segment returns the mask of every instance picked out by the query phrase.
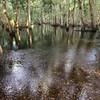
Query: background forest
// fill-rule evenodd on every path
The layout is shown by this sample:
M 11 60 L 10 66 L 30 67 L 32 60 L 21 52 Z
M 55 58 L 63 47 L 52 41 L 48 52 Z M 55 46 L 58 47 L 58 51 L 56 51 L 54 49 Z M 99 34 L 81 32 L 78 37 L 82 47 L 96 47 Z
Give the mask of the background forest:
M 20 24 L 26 24 L 27 17 L 29 17 L 29 21 L 31 24 L 36 23 L 53 23 L 55 22 L 60 24 L 64 24 L 66 23 L 67 25 L 72 24 L 76 24 L 74 25 L 81 24 L 92 24 L 96 25 L 100 24 L 100 1 L 98 0 L 6 0 L 1 0 L 0 7 L 0 17 L 2 21 L 6 21 L 4 15 L 5 11 L 8 16 L 10 21 L 14 20 L 15 22 L 16 20 L 16 16 L 18 16 L 18 20 Z
M 60 26 L 61 28 L 65 27 L 68 31 L 69 27 L 79 27 L 83 30 L 98 30 L 100 25 L 100 0 L 1 0 L 0 3 L 0 35 L 1 39 L 3 37 L 10 37 L 9 44 L 10 42 L 10 48 L 12 48 L 12 46 L 14 38 L 15 38 L 15 41 L 18 47 L 20 47 L 21 42 L 20 42 L 22 37 L 21 36 L 22 30 L 24 29 L 24 33 L 26 30 L 28 34 L 28 37 L 26 36 L 28 39 L 28 43 L 32 48 L 32 43 L 33 39 L 32 38 L 33 36 L 32 29 L 34 26 L 35 25 L 50 25 L 54 27 L 56 27 Z M 3 42 L 3 46 L 7 44 L 8 43 L 4 44 Z M 2 34 L 2 32 L 5 33 L 5 34 Z M 9 34 L 6 34 L 7 32 Z M 6 41 L 7 38 L 5 38 Z M 2 44 L 1 41 L 0 43 Z M 25 37 L 23 38 L 25 39 Z M 15 34 L 16 33 L 18 34 Z M 2 36 L 3 35 L 5 36 Z

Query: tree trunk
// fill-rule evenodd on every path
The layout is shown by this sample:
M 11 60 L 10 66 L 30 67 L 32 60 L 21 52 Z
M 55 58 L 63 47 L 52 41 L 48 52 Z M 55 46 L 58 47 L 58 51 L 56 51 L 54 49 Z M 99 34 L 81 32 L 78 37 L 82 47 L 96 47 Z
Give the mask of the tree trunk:
M 94 28 L 94 21 L 93 8 L 93 0 L 89 0 L 89 4 L 90 12 L 91 23 L 91 27 Z
M 67 23 L 67 27 L 69 27 L 70 21 L 70 3 L 69 1 L 68 8 L 68 14 Z
M 82 1 L 80 0 L 78 0 L 79 11 L 80 13 L 81 23 L 81 27 L 84 27 L 84 24 L 82 11 Z
M 8 24 L 7 28 L 8 28 L 10 32 L 12 29 L 12 27 L 10 23 L 10 19 L 7 13 L 7 9 L 6 4 L 7 4 L 6 0 L 3 0 L 3 12 L 5 16 L 6 20 Z
M 59 20 L 60 18 L 59 22 L 61 23 L 58 24 L 62 25 L 62 14 L 61 14 L 60 15 L 60 16 Z M 60 12 L 61 13 L 62 9 L 61 3 L 59 6 Z
M 58 24 L 57 23 L 57 16 L 55 15 L 54 21 L 54 25 Z
M 7 24 L 4 28 L 5 32 L 6 30 L 9 35 L 9 49 L 12 49 L 13 44 L 13 40 L 12 29 L 12 25 L 11 25 L 9 16 L 8 16 L 6 4 L 7 4 L 6 0 L 4 0 L 3 3 L 3 13 L 4 13 L 8 26 Z
M 27 13 L 27 28 L 28 26 L 27 31 L 29 38 L 29 47 L 32 47 L 32 31 L 30 31 L 31 18 L 30 13 L 30 0 L 27 0 L 27 5 L 26 9 Z
M 16 0 L 16 28 L 18 41 L 18 46 L 20 49 L 21 43 L 21 38 L 19 30 L 19 7 L 18 2 L 19 4 L 18 0 Z
M 74 21 L 75 9 L 76 4 L 76 0 L 74 0 L 74 4 L 73 13 L 73 27 L 75 23 Z

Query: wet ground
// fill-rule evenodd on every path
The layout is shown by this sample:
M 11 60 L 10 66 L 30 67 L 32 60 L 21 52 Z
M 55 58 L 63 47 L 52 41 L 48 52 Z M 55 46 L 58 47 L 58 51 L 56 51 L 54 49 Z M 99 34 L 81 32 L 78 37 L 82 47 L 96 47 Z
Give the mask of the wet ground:
M 100 100 L 100 47 L 96 44 L 98 43 L 88 43 L 88 41 L 83 40 L 78 44 L 68 45 L 65 43 L 59 45 L 51 46 L 53 47 L 39 48 L 29 49 L 13 51 L 13 50 L 8 52 L 5 56 L 4 61 L 4 65 L 0 67 L 0 100 Z M 91 46 L 90 45 L 90 44 L 95 44 Z

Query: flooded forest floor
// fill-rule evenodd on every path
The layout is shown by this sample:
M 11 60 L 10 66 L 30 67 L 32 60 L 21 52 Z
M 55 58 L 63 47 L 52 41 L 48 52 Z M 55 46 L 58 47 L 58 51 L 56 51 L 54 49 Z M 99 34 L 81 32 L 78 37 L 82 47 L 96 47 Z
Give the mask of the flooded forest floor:
M 89 41 L 89 39 L 77 39 L 80 35 L 80 33 L 75 34 L 70 36 L 70 35 L 64 37 L 60 43 L 59 42 L 61 35 L 62 34 L 56 33 L 58 35 L 55 37 L 58 42 L 56 45 L 56 43 L 51 46 L 46 46 L 44 45 L 45 43 L 40 42 L 36 44 L 40 46 L 37 46 L 32 49 L 31 49 L 15 50 L 17 51 L 11 50 L 4 54 L 3 63 L 3 65 L 0 65 L 0 100 L 100 100 L 100 49 L 98 41 L 100 42 L 99 40 Z M 47 36 L 45 38 L 49 39 Z

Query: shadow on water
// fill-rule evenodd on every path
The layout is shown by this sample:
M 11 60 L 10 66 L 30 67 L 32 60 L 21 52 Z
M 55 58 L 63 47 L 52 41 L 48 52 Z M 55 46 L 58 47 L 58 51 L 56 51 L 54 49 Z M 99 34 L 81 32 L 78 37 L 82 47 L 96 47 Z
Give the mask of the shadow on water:
M 36 27 L 35 25 L 33 32 L 34 34 L 34 38 L 33 49 L 26 49 L 14 51 L 13 50 L 8 52 L 5 56 L 4 61 L 4 65 L 0 67 L 0 99 L 3 100 L 99 100 L 100 96 L 100 47 L 96 45 L 95 36 L 93 40 L 89 40 L 90 36 L 89 33 L 85 33 L 77 32 L 70 30 L 72 31 L 66 32 L 66 31 L 59 28 L 55 30 L 54 28 L 50 28 L 50 26 L 40 26 Z M 27 42 L 23 40 L 26 44 L 25 43 L 23 47 L 27 48 Z M 24 38 L 25 34 L 23 37 Z

